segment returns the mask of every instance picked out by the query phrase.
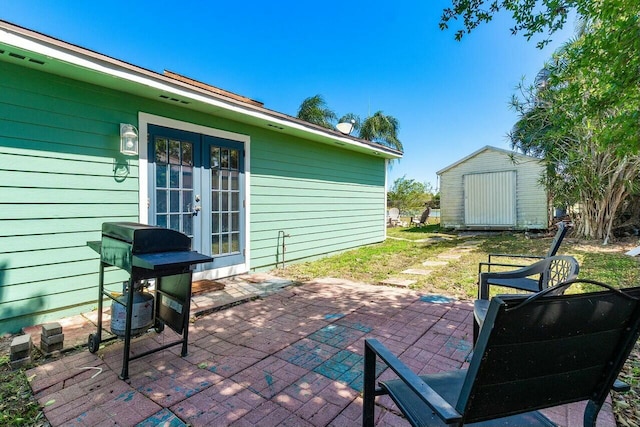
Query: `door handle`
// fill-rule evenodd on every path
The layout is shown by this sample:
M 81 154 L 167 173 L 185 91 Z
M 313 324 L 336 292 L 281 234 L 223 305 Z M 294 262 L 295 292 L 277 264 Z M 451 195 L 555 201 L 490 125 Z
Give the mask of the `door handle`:
M 193 216 L 197 216 L 199 212 L 200 210 L 201 212 L 201 206 L 197 205 L 195 205 L 193 210 L 192 213 Z

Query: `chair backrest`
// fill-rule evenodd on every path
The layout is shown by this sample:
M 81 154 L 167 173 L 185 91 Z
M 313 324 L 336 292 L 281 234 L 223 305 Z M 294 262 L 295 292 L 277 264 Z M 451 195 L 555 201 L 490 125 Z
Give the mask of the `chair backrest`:
M 595 418 L 617 376 L 640 334 L 640 287 L 623 289 L 624 294 L 616 290 L 581 294 L 555 295 L 553 287 L 529 297 L 518 295 L 502 295 L 492 299 L 472 357 L 463 388 L 455 408 L 463 415 L 463 422 L 468 423 L 497 418 L 582 400 L 590 400 L 585 413 L 585 426 L 589 417 Z M 586 281 L 578 280 L 557 286 L 565 289 L 572 283 Z
M 428 206 L 423 212 L 420 218 L 420 224 L 425 224 L 428 219 L 430 213 L 430 209 Z
M 395 220 L 399 219 L 400 215 L 399 209 L 397 208 L 392 208 L 390 209 L 388 214 L 390 219 Z
M 570 256 L 551 256 L 540 262 L 546 265 L 540 277 L 540 290 L 555 286 L 563 282 L 576 279 L 579 272 L 579 264 L 577 260 Z
M 569 229 L 569 227 L 563 222 L 557 223 L 558 229 L 555 235 L 548 252 L 546 257 L 555 256 L 563 240 Z

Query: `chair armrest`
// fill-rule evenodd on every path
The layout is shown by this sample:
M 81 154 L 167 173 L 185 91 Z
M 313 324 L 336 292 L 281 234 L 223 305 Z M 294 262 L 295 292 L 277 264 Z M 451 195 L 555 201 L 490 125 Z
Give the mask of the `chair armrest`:
M 490 268 L 493 266 L 514 267 L 523 268 L 521 267 L 526 267 L 526 265 L 513 264 L 499 263 L 481 262 L 479 263 L 478 274 L 482 273 L 482 269 L 485 265 L 487 268 L 487 272 L 490 272 Z
M 542 256 L 529 255 L 519 254 L 511 254 L 493 253 L 489 253 L 488 256 L 488 262 L 491 263 L 491 258 L 494 257 L 503 257 L 533 259 L 543 259 L 546 257 Z
M 489 299 L 489 285 L 488 281 L 491 279 L 507 279 L 524 278 L 533 275 L 542 273 L 542 268 L 538 262 L 529 266 L 513 270 L 501 272 L 481 272 L 479 275 L 479 286 L 478 299 Z
M 375 359 L 376 355 L 390 368 L 394 371 L 403 382 L 424 402 L 435 412 L 437 416 L 447 424 L 457 423 L 461 421 L 462 415 L 439 394 L 421 379 L 418 375 L 413 372 L 376 339 L 365 339 L 365 367 L 367 364 L 367 358 L 375 366 Z M 369 358 L 374 357 L 373 363 Z

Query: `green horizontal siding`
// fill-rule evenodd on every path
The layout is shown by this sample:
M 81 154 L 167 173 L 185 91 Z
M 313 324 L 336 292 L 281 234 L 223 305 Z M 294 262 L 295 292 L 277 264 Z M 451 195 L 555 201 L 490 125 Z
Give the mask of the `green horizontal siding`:
M 54 192 L 46 192 L 39 188 L 0 187 L 2 190 L 3 203 L 21 203 L 25 200 L 35 200 L 39 203 L 54 204 L 77 204 L 80 199 L 85 204 L 108 204 L 115 200 L 128 204 L 138 204 L 138 193 L 133 191 L 103 190 L 97 189 L 89 191 L 85 188 L 66 189 Z
M 5 252 L 11 252 L 4 250 L 5 237 L 16 237 L 16 243 L 18 246 L 11 250 L 21 250 L 17 247 L 26 247 L 30 250 L 34 248 L 29 244 L 25 242 L 24 236 L 33 236 L 33 244 L 37 247 L 43 248 L 42 243 L 38 243 L 46 236 L 55 236 L 45 243 L 48 245 L 56 244 L 62 236 L 74 233 L 82 232 L 91 233 L 81 237 L 87 237 L 91 240 L 96 240 L 100 237 L 102 222 L 107 221 L 113 222 L 124 221 L 137 221 L 137 212 L 135 216 L 104 216 L 100 218 L 72 218 L 50 219 L 27 219 L 5 220 L 0 223 L 0 234 L 3 244 L 0 248 L 0 253 Z M 76 243 L 82 240 L 75 238 Z
M 120 122 L 137 123 L 138 108 L 126 102 L 123 94 L 0 62 L 0 164 L 0 332 L 15 332 L 16 328 L 58 316 L 64 312 L 76 312 L 95 306 L 98 298 L 98 255 L 85 245 L 87 241 L 100 239 L 102 223 L 106 221 L 137 221 L 139 214 L 139 172 L 137 158 L 124 159 L 118 152 Z M 104 276 L 107 286 L 119 289 L 127 273 L 113 269 Z
M 280 231 L 286 232 L 286 262 L 303 261 L 346 250 L 363 245 L 382 241 L 384 237 L 384 196 L 385 162 L 381 159 L 357 153 L 343 151 L 336 147 L 310 143 L 302 146 L 292 139 L 275 134 L 266 134 L 252 137 L 251 156 L 251 266 L 257 270 L 275 267 L 276 263 L 282 262 Z
M 32 325 L 52 320 L 56 320 L 66 316 L 91 311 L 97 307 L 97 286 L 98 274 L 90 276 L 76 278 L 74 282 L 73 299 L 69 299 L 69 293 L 55 293 L 56 286 L 70 281 L 70 279 L 61 279 L 47 283 L 53 291 L 45 294 L 37 294 L 28 289 L 24 289 L 24 298 L 18 301 L 6 302 L 0 289 L 0 313 L 4 314 L 0 325 L 3 331 L 16 331 L 25 326 Z M 106 289 L 113 291 L 121 291 L 122 285 L 117 281 L 112 284 L 105 285 Z M 66 302 L 61 305 L 61 301 Z
M 95 291 L 91 301 L 97 300 L 98 269 L 99 261 L 95 260 L 51 265 L 41 269 L 13 269 L 5 270 L 5 275 L 9 276 L 8 279 L 14 279 L 22 282 L 2 287 L 2 299 L 15 302 L 29 299 L 31 295 L 51 296 L 64 295 L 83 289 L 90 288 Z M 122 271 L 114 270 L 105 273 L 105 283 L 121 283 L 129 277 Z M 69 275 L 70 271 L 85 273 Z M 29 275 L 26 281 L 24 276 Z
M 12 252 L 0 254 L 0 259 L 5 269 L 16 269 L 33 267 L 38 266 L 45 266 L 65 263 L 71 260 L 85 261 L 88 260 L 95 260 L 94 271 L 97 264 L 98 254 L 96 253 L 86 245 L 65 247 L 63 246 L 52 245 L 50 248 L 26 250 L 21 252 Z
M 92 309 L 97 305 L 98 256 L 85 245 L 88 240 L 99 240 L 102 223 L 106 221 L 137 221 L 139 212 L 139 171 L 137 158 L 123 158 L 118 151 L 119 122 L 137 124 L 138 112 L 143 112 L 250 136 L 249 171 L 251 175 L 250 202 L 247 212 L 250 220 L 251 268 L 265 270 L 282 261 L 277 233 L 282 230 L 292 235 L 287 239 L 287 262 L 307 260 L 384 240 L 384 197 L 385 163 L 383 159 L 291 137 L 264 128 L 254 127 L 213 116 L 161 100 L 147 99 L 0 61 L 0 171 L 0 333 L 14 332 L 20 327 Z M 111 289 L 119 290 L 126 273 L 110 269 L 105 280 Z M 116 173 L 124 164 L 128 168 L 125 177 Z
M 98 240 L 101 238 L 101 231 L 98 230 L 94 231 L 47 233 L 49 234 L 26 234 L 15 236 L 2 237 L 2 245 L 0 252 L 4 256 L 18 252 L 29 252 L 38 250 L 67 248 L 72 247 L 85 247 L 87 241 Z M 9 230 L 3 230 L 4 234 L 10 232 Z M 89 251 L 87 254 L 91 254 L 91 250 L 87 247 Z

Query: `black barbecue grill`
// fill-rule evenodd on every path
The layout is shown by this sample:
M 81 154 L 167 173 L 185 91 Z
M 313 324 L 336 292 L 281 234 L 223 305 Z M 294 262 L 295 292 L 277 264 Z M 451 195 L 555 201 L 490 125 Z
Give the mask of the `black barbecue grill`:
M 191 250 L 191 239 L 182 233 L 164 228 L 129 222 L 108 222 L 102 224 L 102 241 L 87 242 L 89 246 L 100 254 L 99 288 L 97 334 L 89 334 L 88 345 L 90 352 L 95 353 L 98 349 L 101 342 L 103 297 L 107 297 L 126 307 L 123 365 L 120 378 L 128 379 L 128 361 L 133 360 L 178 344 L 182 344 L 182 357 L 187 355 L 189 314 L 190 308 L 192 268 L 195 264 L 211 262 L 212 258 Z M 159 332 L 163 330 L 165 324 L 182 336 L 182 339 L 134 356 L 130 356 L 130 344 L 132 336 L 132 323 L 134 294 L 147 279 L 155 279 L 155 292 L 153 318 L 153 327 Z M 104 290 L 104 270 L 105 266 L 114 266 L 129 272 L 129 280 L 125 290 L 127 297 L 124 301 L 120 298 L 116 299 L 110 292 Z

